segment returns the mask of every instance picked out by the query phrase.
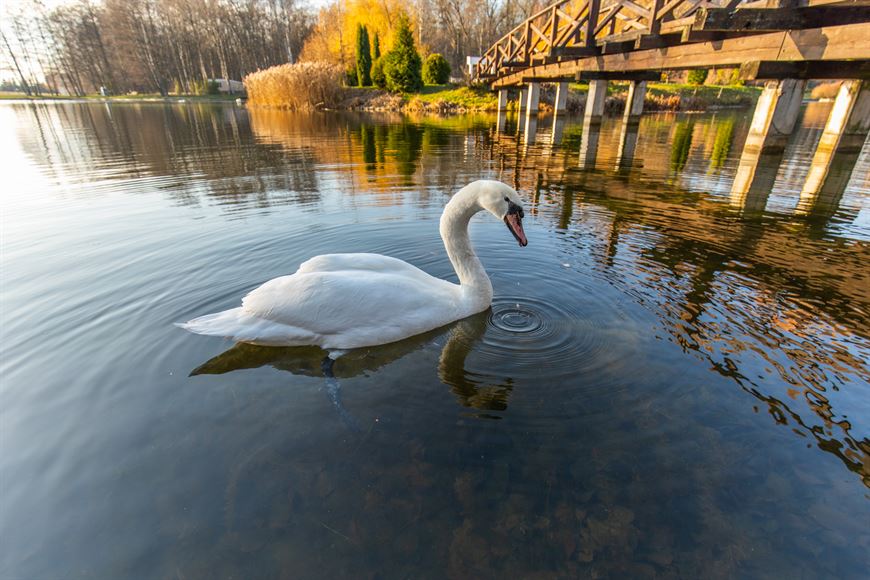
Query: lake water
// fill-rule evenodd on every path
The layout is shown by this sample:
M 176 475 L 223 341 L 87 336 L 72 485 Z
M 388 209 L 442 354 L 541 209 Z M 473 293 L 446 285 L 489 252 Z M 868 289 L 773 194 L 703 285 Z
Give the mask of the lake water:
M 866 144 L 839 204 L 805 211 L 797 198 L 828 108 L 810 103 L 762 210 L 735 204 L 730 188 L 748 127 L 747 112 L 643 117 L 633 165 L 616 163 L 620 122 L 605 121 L 595 162 L 579 170 L 580 119 L 569 120 L 561 145 L 548 145 L 546 119 L 538 143 L 526 147 L 488 115 L 444 119 L 338 114 L 303 115 L 216 105 L 10 103 L 0 106 L 2 197 L 2 402 L 0 406 L 1 578 L 642 578 L 865 578 L 870 563 L 870 147 Z M 472 221 L 471 235 L 496 291 L 491 311 L 403 343 L 351 353 L 335 363 L 336 382 L 324 379 L 321 350 L 246 346 L 182 331 L 172 323 L 237 305 L 246 292 L 272 277 L 293 272 L 304 259 L 326 252 L 379 252 L 406 260 L 436 276 L 456 280 L 438 235 L 438 218 L 452 191 L 477 178 L 500 178 L 524 196 L 529 247 L 519 248 L 502 223 L 482 214 Z

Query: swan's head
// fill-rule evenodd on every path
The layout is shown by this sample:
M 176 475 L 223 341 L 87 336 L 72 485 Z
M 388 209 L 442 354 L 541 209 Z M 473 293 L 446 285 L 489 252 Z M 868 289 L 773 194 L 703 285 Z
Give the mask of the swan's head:
M 469 185 L 477 190 L 477 200 L 479 205 L 499 219 L 503 220 L 512 234 L 521 246 L 526 246 L 528 242 L 523 229 L 522 222 L 524 215 L 521 198 L 513 188 L 499 181 L 481 180 Z

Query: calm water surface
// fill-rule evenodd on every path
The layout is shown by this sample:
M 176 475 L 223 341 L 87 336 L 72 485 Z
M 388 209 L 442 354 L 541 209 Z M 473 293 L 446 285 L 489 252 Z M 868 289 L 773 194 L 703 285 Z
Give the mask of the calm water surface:
M 606 121 L 593 167 L 578 169 L 580 125 L 569 121 L 562 145 L 548 145 L 544 120 L 539 143 L 525 147 L 488 117 L 428 119 L 249 111 L 231 106 L 99 104 L 7 104 L 0 106 L 2 193 L 2 404 L 0 408 L 0 578 L 318 578 L 654 577 L 865 578 L 870 561 L 870 147 L 866 145 L 839 204 L 808 209 L 798 205 L 798 193 L 828 108 L 809 104 L 762 210 L 748 211 L 728 194 L 749 122 L 745 114 L 647 116 L 641 124 L 634 165 L 616 164 L 619 122 Z M 450 194 L 477 177 L 502 179 L 526 197 L 528 248 L 519 248 L 502 223 L 482 215 L 472 222 L 472 238 L 495 286 L 492 310 L 403 343 L 351 353 L 336 363 L 337 381 L 323 378 L 320 350 L 253 347 L 186 333 L 171 323 L 237 305 L 244 292 L 322 252 L 365 251 L 400 257 L 439 277 L 456 280 L 438 237 L 438 217 Z

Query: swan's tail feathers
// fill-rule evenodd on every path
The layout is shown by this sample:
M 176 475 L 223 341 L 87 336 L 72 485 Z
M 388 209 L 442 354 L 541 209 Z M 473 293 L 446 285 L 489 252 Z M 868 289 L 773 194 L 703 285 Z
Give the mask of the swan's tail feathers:
M 238 342 L 275 346 L 288 346 L 313 345 L 318 343 L 319 336 L 307 330 L 254 316 L 245 312 L 243 306 L 199 317 L 184 323 L 176 323 L 176 326 L 197 334 L 230 338 Z
M 244 317 L 241 307 L 206 315 L 196 318 L 184 323 L 175 323 L 176 326 L 197 334 L 235 338 L 240 328 L 240 319 Z

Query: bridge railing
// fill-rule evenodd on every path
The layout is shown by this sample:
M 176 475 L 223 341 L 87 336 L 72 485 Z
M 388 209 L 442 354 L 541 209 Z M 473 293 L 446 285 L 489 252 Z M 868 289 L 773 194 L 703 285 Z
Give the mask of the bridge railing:
M 654 38 L 666 34 L 679 33 L 691 26 L 696 12 L 702 8 L 734 8 L 747 0 L 561 0 L 534 14 L 492 45 L 482 57 L 477 69 L 478 78 L 494 77 L 515 67 L 522 68 L 541 62 L 553 62 L 561 58 L 576 58 L 598 54 L 609 43 L 626 43 L 646 37 Z

